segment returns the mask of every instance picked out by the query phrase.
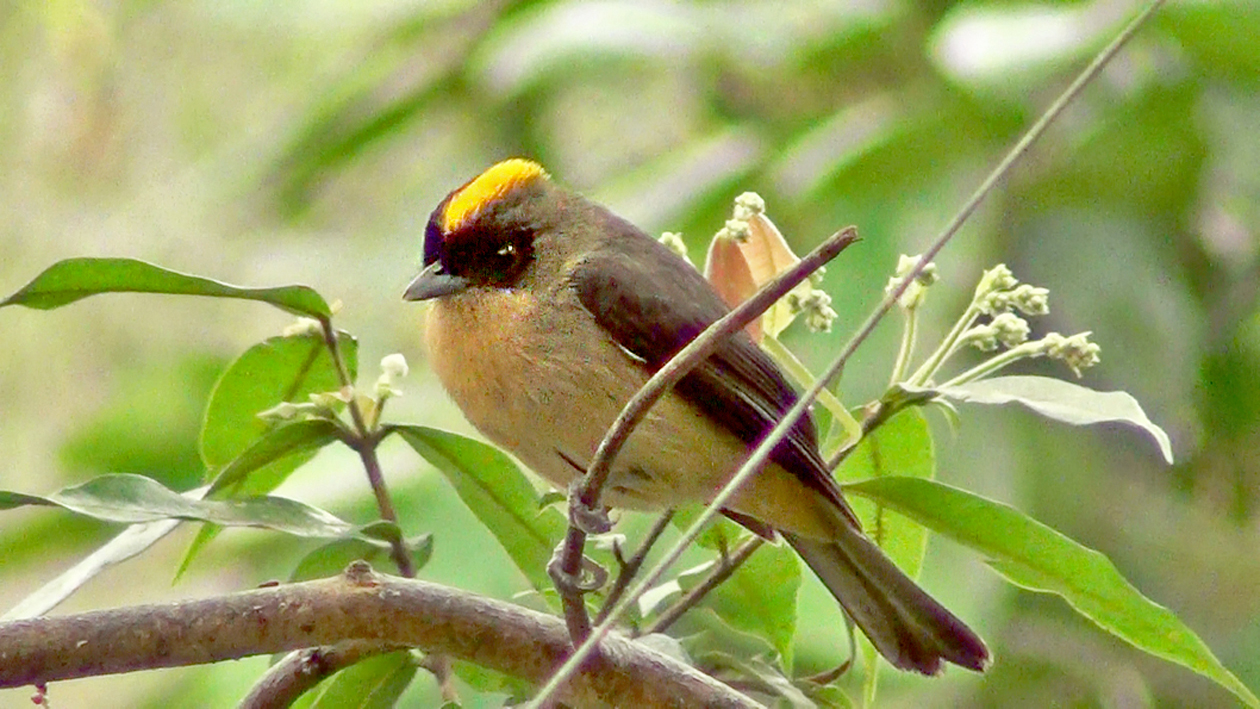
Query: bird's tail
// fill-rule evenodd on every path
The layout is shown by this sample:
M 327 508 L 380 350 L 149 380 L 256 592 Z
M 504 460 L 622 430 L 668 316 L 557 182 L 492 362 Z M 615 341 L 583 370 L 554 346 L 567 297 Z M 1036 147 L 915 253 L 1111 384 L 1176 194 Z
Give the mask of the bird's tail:
M 837 539 L 824 541 L 788 533 L 782 535 L 812 569 L 856 624 L 885 658 L 896 667 L 929 675 L 938 674 L 944 661 L 977 671 L 983 671 L 989 660 L 989 653 L 983 641 L 969 628 L 909 578 L 868 538 L 849 524 L 840 524 Z

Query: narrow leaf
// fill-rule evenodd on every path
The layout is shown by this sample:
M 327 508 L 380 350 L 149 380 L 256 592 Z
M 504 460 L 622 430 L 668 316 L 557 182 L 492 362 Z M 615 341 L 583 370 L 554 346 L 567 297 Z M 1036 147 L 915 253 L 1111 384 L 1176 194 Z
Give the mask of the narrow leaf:
M 354 531 L 351 525 L 325 511 L 287 498 L 263 497 L 225 501 L 199 500 L 186 497 L 142 475 L 114 474 L 97 477 L 77 486 L 67 488 L 45 497 L 0 491 L 0 509 L 23 505 L 58 506 L 73 512 L 105 521 L 132 524 L 171 519 L 181 519 L 214 523 L 223 526 L 250 526 L 267 528 L 303 537 L 336 538 L 350 536 Z
M 397 432 L 416 452 L 445 475 L 463 501 L 496 538 L 516 564 L 537 590 L 550 589 L 552 585 L 545 569 L 557 544 L 563 538 L 567 525 L 563 515 L 550 506 L 540 508 L 538 492 L 516 465 L 503 453 L 490 445 L 452 433 L 415 425 L 390 426 L 391 431 Z
M 181 520 L 161 520 L 132 525 L 70 568 L 27 596 L 0 618 L 0 622 L 37 617 L 54 608 L 93 578 L 107 568 L 131 558 L 145 551 L 176 528 Z M 194 498 L 202 497 L 207 491 L 206 486 L 181 494 Z
M 1153 437 L 1166 461 L 1172 465 L 1173 455 L 1169 437 L 1162 428 L 1150 421 L 1135 398 L 1123 391 L 1100 392 L 1069 382 L 1049 377 L 1029 376 L 1006 376 L 984 379 L 961 385 L 934 390 L 944 397 L 968 403 L 993 404 L 1017 403 L 1050 418 L 1074 425 L 1083 425 L 1107 422 L 1121 422 L 1140 428 Z M 903 386 L 908 391 L 932 391 Z
M 256 415 L 283 402 L 302 402 L 312 394 L 340 389 L 340 374 L 321 336 L 306 335 L 270 338 L 247 349 L 218 379 L 207 405 L 199 441 L 200 452 L 208 471 L 220 471 L 215 483 L 217 497 L 260 495 L 275 489 L 295 470 L 314 456 L 318 449 L 330 441 L 324 435 L 330 432 L 320 423 L 272 434 L 293 425 L 264 421 Z M 175 576 L 177 581 L 189 568 L 196 557 L 218 534 L 219 527 L 204 525 L 185 552 Z M 339 351 L 352 381 L 357 374 L 357 341 L 346 332 L 336 332 Z
M 845 489 L 877 501 L 928 527 L 984 554 L 990 566 L 1015 584 L 1031 590 L 1059 594 L 1086 618 L 1141 650 L 1186 667 L 1220 684 L 1252 707 L 1260 707 L 1259 699 L 1217 660 L 1207 645 L 1170 611 L 1148 599 L 1132 586 L 1103 554 L 1087 548 L 1009 506 L 932 481 L 908 478 L 890 477 L 849 485 Z
M 308 286 L 296 285 L 268 288 L 248 288 L 235 286 L 202 277 L 184 274 L 134 259 L 81 257 L 58 261 L 21 289 L 0 303 L 0 307 L 16 305 L 45 310 L 57 308 L 96 294 L 129 292 L 191 295 L 243 299 L 265 302 L 294 314 L 323 319 L 331 318 L 330 307 L 319 294 Z

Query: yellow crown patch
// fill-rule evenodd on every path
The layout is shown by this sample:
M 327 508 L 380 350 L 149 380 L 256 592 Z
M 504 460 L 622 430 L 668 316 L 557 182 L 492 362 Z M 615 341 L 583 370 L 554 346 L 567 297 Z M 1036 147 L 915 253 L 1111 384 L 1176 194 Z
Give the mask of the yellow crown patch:
M 486 205 L 501 197 L 513 188 L 538 178 L 547 179 L 547 174 L 542 166 L 532 161 L 520 158 L 513 158 L 495 164 L 455 193 L 448 202 L 443 215 L 443 229 L 448 232 L 457 229 Z

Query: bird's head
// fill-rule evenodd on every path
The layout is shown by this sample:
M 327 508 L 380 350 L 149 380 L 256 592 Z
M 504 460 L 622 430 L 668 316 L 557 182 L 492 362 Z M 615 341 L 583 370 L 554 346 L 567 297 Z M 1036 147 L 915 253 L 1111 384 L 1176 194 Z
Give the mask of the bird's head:
M 518 285 L 526 278 L 538 259 L 538 248 L 545 237 L 563 231 L 561 222 L 566 196 L 552 184 L 545 170 L 535 162 L 517 158 L 500 162 L 450 193 L 431 214 L 424 236 L 423 272 L 408 286 L 404 300 L 424 300 L 451 295 L 473 287 L 510 288 Z

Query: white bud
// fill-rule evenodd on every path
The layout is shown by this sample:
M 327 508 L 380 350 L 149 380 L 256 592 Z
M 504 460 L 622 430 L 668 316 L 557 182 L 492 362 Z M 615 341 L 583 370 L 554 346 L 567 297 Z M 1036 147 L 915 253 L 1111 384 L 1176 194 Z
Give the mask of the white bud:
M 1012 313 L 1007 312 L 997 315 L 990 324 L 998 341 L 1008 347 L 1014 347 L 1027 341 L 1030 329 L 1026 321 Z
M 395 353 L 386 356 L 381 360 L 380 364 L 383 374 L 395 379 L 405 378 L 408 374 L 408 365 L 404 356 L 399 353 Z

